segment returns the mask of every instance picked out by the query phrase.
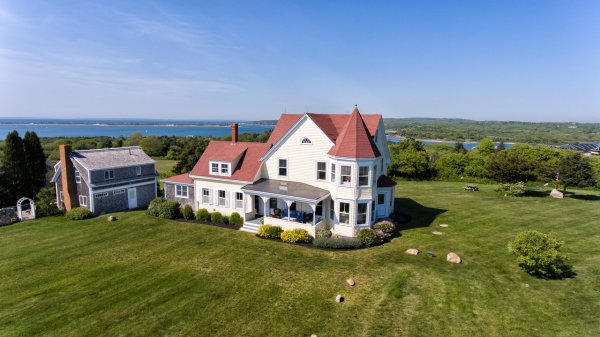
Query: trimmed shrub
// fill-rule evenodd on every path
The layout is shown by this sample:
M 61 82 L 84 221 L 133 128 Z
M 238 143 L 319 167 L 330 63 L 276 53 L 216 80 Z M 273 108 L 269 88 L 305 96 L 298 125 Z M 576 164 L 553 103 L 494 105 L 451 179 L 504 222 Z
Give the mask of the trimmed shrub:
M 335 235 L 331 237 L 318 237 L 313 241 L 313 245 L 320 248 L 341 249 L 355 249 L 359 248 L 363 246 L 362 242 L 357 238 L 347 238 Z
M 146 209 L 146 214 L 153 216 L 158 217 L 160 212 L 159 208 L 162 204 L 166 202 L 166 200 L 162 197 L 158 197 L 154 199 L 150 202 L 150 203 L 147 210 Z
M 194 218 L 194 214 L 193 210 L 191 206 L 186 204 L 183 208 L 182 212 L 184 219 L 189 220 L 190 220 Z
M 210 219 L 211 223 L 215 224 L 218 223 L 222 223 L 223 221 L 223 217 L 221 213 L 217 211 L 210 214 Z
M 312 238 L 306 230 L 298 228 L 295 229 L 283 231 L 281 234 L 281 240 L 285 242 L 294 243 L 310 243 L 312 240 Z
M 42 188 L 36 196 L 35 204 L 36 210 L 36 217 L 42 217 L 55 215 L 63 213 L 57 206 L 56 201 L 56 196 L 55 189 L 54 185 Z
M 91 218 L 94 215 L 91 211 L 86 208 L 82 207 L 78 207 L 72 209 L 64 215 L 70 220 L 82 220 Z
M 206 221 L 210 221 L 210 214 L 207 209 L 203 208 L 201 209 L 199 209 L 196 213 L 196 218 L 197 220 Z
M 274 239 L 279 239 L 281 238 L 281 234 L 283 231 L 281 227 L 277 226 L 265 225 L 261 225 L 258 231 L 258 235 L 265 238 Z
M 331 230 L 322 228 L 324 229 L 319 229 L 316 233 L 316 238 L 330 238 L 332 237 L 332 233 Z
M 369 247 L 370 247 L 378 243 L 379 243 L 380 239 L 374 229 L 366 228 L 365 229 L 361 229 L 359 233 L 358 238 L 363 244 L 364 246 Z
M 537 231 L 529 230 L 518 233 L 513 241 L 508 244 L 508 250 L 517 256 L 518 265 L 528 273 L 535 276 L 546 278 L 555 278 L 560 277 L 569 272 L 571 268 L 568 264 L 568 259 L 566 255 L 562 254 L 559 250 L 563 243 L 557 240 L 553 235 L 548 235 Z
M 243 225 L 243 220 L 241 216 L 238 212 L 234 212 L 230 214 L 229 219 L 229 223 L 233 225 L 239 226 Z
M 501 193 L 505 196 L 520 196 L 522 195 L 527 191 L 523 182 L 518 182 L 516 183 L 505 183 L 496 189 L 499 193 Z
M 180 205 L 177 201 L 171 200 L 162 203 L 158 205 L 159 212 L 158 216 L 159 218 L 170 219 L 175 219 L 179 217 L 180 215 Z
M 223 223 L 225 224 L 229 224 L 230 222 L 229 216 L 225 215 L 223 217 Z

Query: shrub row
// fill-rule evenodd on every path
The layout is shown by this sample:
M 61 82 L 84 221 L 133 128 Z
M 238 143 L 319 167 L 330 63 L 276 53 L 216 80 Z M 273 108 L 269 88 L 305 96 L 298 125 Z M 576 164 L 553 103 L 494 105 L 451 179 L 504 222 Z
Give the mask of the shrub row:
M 281 227 L 277 226 L 265 225 L 260 226 L 258 231 L 258 235 L 265 238 L 274 239 L 280 239 L 285 242 L 292 243 L 310 243 L 313 239 L 306 230 L 298 228 L 290 230 L 283 231 Z
M 228 224 L 232 224 L 240 227 L 243 223 L 243 219 L 239 213 L 235 212 L 228 216 L 224 215 L 217 211 L 210 213 L 207 209 L 203 208 L 196 211 L 195 218 L 200 221 L 204 221 L 209 222 L 209 221 L 214 224 L 221 223 Z
M 161 197 L 157 197 L 151 201 L 147 210 L 146 209 L 146 214 L 166 219 L 177 219 L 180 215 L 180 206 L 178 202 L 170 200 L 168 201 Z
M 79 207 L 71 209 L 69 212 L 68 211 L 65 215 L 67 219 L 72 220 L 82 220 L 91 218 L 94 215 L 91 211 L 84 207 Z

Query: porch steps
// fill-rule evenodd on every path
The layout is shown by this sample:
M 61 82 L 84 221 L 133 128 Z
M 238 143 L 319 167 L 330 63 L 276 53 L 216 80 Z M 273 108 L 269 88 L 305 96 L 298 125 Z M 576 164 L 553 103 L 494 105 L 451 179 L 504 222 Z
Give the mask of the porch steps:
M 249 222 L 245 222 L 243 226 L 238 230 L 243 231 L 245 231 L 246 232 L 255 234 L 258 233 L 258 229 L 262 225 Z

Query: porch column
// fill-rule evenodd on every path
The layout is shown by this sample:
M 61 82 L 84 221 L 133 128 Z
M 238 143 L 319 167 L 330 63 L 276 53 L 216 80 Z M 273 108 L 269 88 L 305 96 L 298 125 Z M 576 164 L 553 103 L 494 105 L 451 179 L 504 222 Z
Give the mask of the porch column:
M 263 217 L 267 217 L 269 215 L 267 205 L 269 198 L 267 197 L 261 196 L 261 198 L 263 202 L 263 213 L 264 213 Z
M 290 207 L 293 202 L 293 201 L 285 199 L 284 200 L 287 206 L 287 221 L 290 221 Z
M 317 204 L 315 203 L 311 203 L 309 204 L 312 209 L 313 213 L 313 226 L 317 225 L 316 224 L 316 208 Z

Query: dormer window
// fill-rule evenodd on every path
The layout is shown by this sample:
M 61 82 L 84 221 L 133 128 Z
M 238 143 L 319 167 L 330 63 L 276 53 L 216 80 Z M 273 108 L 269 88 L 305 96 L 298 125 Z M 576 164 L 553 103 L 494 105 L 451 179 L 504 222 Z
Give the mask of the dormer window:
M 231 163 L 225 162 L 210 162 L 210 174 L 213 175 L 217 175 L 230 176 L 231 174 Z
M 304 138 L 301 140 L 301 144 L 305 145 L 308 144 L 312 144 L 311 140 L 308 138 Z
M 105 180 L 109 180 L 114 179 L 114 170 L 105 170 L 104 173 L 104 178 Z

